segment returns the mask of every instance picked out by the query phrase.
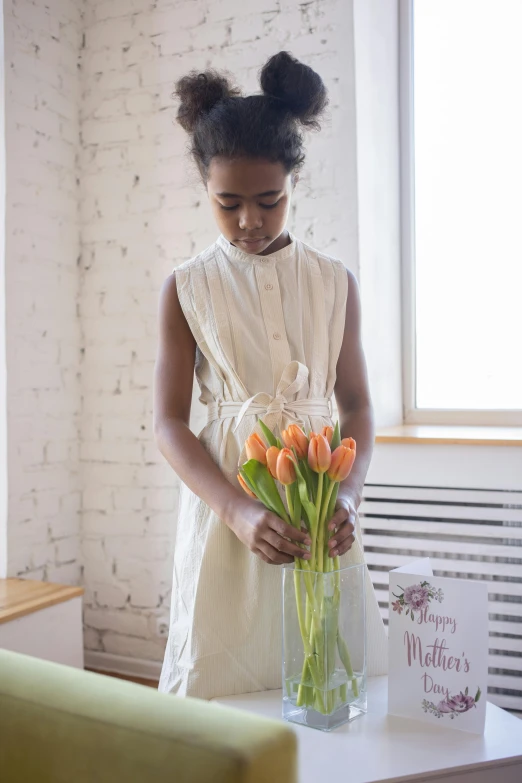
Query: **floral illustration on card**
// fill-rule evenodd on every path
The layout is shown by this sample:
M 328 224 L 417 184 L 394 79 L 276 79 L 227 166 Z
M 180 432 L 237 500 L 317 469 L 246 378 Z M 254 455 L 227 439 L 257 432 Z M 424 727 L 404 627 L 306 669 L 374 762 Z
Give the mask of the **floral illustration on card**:
M 481 691 L 479 687 L 475 697 L 469 695 L 469 690 L 467 687 L 465 691 L 453 696 L 449 696 L 445 699 L 436 704 L 425 699 L 422 702 L 422 707 L 425 713 L 429 712 L 438 718 L 448 715 L 453 719 L 460 714 L 467 712 L 475 707 L 481 696 Z
M 444 596 L 442 589 L 436 589 L 430 585 L 426 580 L 403 589 L 399 584 L 398 588 L 404 591 L 399 595 L 392 593 L 397 600 L 391 604 L 394 611 L 400 614 L 405 610 L 405 616 L 410 615 L 411 619 L 414 620 L 414 612 L 420 612 L 427 607 L 432 600 L 442 603 Z

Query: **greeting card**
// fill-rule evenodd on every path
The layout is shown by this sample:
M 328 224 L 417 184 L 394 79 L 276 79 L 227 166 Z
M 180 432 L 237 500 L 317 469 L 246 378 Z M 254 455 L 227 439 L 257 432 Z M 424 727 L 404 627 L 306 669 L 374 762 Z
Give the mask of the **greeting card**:
M 484 732 L 488 668 L 488 603 L 487 584 L 482 582 L 433 576 L 429 557 L 390 571 L 389 652 L 389 713 L 475 733 Z

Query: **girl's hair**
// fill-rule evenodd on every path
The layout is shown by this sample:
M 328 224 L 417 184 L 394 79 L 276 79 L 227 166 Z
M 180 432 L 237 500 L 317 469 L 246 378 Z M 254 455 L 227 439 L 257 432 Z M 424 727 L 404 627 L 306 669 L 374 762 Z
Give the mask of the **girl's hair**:
M 271 57 L 261 69 L 260 78 L 262 94 L 242 96 L 240 90 L 231 84 L 226 76 L 210 69 L 202 73 L 193 71 L 176 82 L 175 94 L 180 100 L 177 116 L 178 121 L 191 137 L 190 151 L 199 169 L 202 179 L 206 181 L 211 160 L 216 156 L 231 158 L 244 157 L 265 158 L 274 162 L 281 162 L 289 174 L 300 168 L 305 159 L 303 141 L 300 126 L 317 131 L 320 127 L 318 120 L 327 105 L 327 92 L 321 77 L 310 67 L 298 61 L 287 52 L 283 51 Z

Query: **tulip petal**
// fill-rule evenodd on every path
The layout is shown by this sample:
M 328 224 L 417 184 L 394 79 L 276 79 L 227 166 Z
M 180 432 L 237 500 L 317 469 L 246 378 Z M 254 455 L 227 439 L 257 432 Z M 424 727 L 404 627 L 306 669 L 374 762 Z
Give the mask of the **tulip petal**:
M 281 450 L 274 446 L 270 446 L 266 453 L 267 462 L 267 466 L 273 478 L 277 478 L 277 459 Z
M 329 444 L 331 444 L 334 432 L 333 427 L 332 427 L 328 425 L 322 428 L 322 432 L 321 433 L 327 440 Z
M 249 436 L 245 442 L 245 449 L 248 459 L 255 459 L 265 465 L 266 465 L 266 446 L 260 436 L 254 432 Z
M 356 451 L 356 443 L 354 439 L 350 437 L 348 438 L 343 438 L 341 441 L 341 445 L 343 445 L 348 448 L 353 450 Z
M 344 481 L 351 471 L 355 458 L 355 451 L 341 444 L 337 449 L 333 452 L 330 467 L 328 471 L 328 475 L 331 480 L 338 482 Z
M 289 486 L 295 482 L 296 478 L 295 468 L 296 460 L 294 453 L 286 447 L 279 452 L 276 464 L 276 477 L 279 482 L 285 486 Z
M 238 481 L 243 490 L 251 497 L 257 498 L 257 496 L 251 487 L 248 479 L 240 472 L 237 476 Z
M 327 438 L 323 435 L 318 435 L 311 439 L 308 450 L 308 463 L 312 470 L 317 473 L 324 473 L 329 469 L 331 461 L 331 450 Z

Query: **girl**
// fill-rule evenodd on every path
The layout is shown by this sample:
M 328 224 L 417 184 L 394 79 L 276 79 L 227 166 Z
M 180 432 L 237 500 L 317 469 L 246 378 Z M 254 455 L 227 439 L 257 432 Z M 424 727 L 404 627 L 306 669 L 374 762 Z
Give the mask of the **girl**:
M 303 554 L 297 543 L 310 543 L 306 534 L 288 525 L 243 492 L 236 479 L 245 439 L 255 430 L 259 415 L 276 434 L 295 421 L 316 432 L 332 424 L 331 396 L 336 393 L 342 437 L 355 437 L 358 455 L 352 473 L 341 486 L 329 544 L 331 556 L 342 555 L 341 565 L 364 562 L 356 518 L 374 439 L 372 411 L 360 334 L 360 311 L 357 281 L 341 262 L 308 246 L 285 228 L 304 155 L 300 127 L 315 128 L 327 102 L 326 88 L 318 74 L 283 51 L 269 59 L 261 71 L 262 94 L 243 97 L 223 76 L 211 71 L 187 75 L 177 83 L 178 120 L 190 136 L 192 153 L 205 186 L 220 234 L 214 244 L 177 268 L 164 284 L 160 302 L 160 339 L 155 375 L 155 430 L 158 447 L 182 481 L 174 564 L 170 630 L 159 690 L 204 698 L 281 688 L 281 573 L 278 567 Z M 370 578 L 366 576 L 369 675 L 386 672 L 386 636 Z M 197 438 L 189 429 L 189 421 L 194 367 L 209 420 Z

